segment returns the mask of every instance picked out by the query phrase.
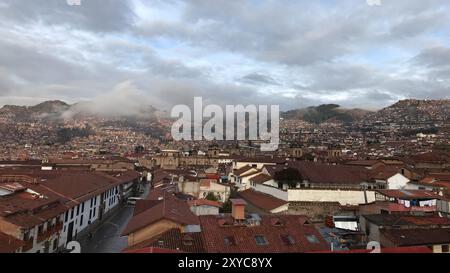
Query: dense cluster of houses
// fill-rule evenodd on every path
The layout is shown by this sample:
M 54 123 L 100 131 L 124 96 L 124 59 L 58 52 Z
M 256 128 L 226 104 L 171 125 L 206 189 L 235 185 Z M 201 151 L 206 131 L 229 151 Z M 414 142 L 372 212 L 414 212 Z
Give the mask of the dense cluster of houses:
M 408 160 L 390 159 L 348 161 L 342 164 L 329 164 L 299 160 L 294 157 L 259 156 L 251 157 L 214 156 L 216 164 L 184 164 L 167 164 L 177 152 L 172 150 L 166 153 L 166 158 L 159 158 L 151 177 L 152 191 L 146 200 L 138 201 L 134 215 L 122 235 L 128 237 L 128 247 L 123 251 L 129 253 L 178 252 L 211 253 L 320 252 L 364 252 L 369 242 L 374 241 L 380 243 L 383 252 L 449 252 L 450 238 L 450 175 L 448 157 L 435 160 L 421 160 L 434 155 L 419 155 Z
M 253 156 L 231 155 L 215 147 L 202 154 L 188 154 L 175 150 L 162 150 L 146 167 L 140 162 L 122 158 L 86 160 L 65 159 L 36 161 L 0 161 L 0 252 L 58 252 L 65 248 L 68 243 L 84 236 L 93 228 L 98 225 L 137 192 L 141 181 L 148 181 L 151 188 L 149 195 L 135 203 L 133 215 L 121 235 L 127 237 L 128 245 L 123 251 L 129 253 L 172 253 L 177 252 L 200 253 L 335 252 L 365 252 L 369 242 L 378 242 L 384 252 L 449 252 L 450 238 L 450 161 L 447 154 L 433 152 L 410 157 L 373 160 L 354 160 L 336 163 L 303 160 L 297 156 L 261 155 Z
M 142 174 L 132 170 L 112 171 L 108 172 L 94 170 L 92 164 L 82 169 L 80 163 L 70 166 L 53 168 L 45 162 L 39 166 L 34 166 L 32 162 L 22 162 L 24 163 L 4 164 L 0 170 L 0 252 L 33 253 L 49 253 L 61 251 L 71 242 L 86 234 L 105 219 L 129 197 L 135 194 L 141 180 Z

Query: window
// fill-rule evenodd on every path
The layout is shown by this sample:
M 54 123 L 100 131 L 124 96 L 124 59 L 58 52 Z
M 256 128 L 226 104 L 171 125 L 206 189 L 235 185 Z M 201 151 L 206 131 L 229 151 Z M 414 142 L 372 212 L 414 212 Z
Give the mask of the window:
M 224 242 L 226 246 L 236 246 L 236 241 L 234 237 L 235 236 L 228 236 L 224 238 Z
M 449 245 L 442 245 L 441 248 L 443 253 L 448 253 L 449 251 Z
M 68 210 L 65 214 L 65 222 L 69 221 L 68 220 L 68 217 L 69 213 Z
M 311 243 L 316 244 L 320 243 L 320 242 L 316 236 L 314 235 L 306 235 L 307 240 Z
M 84 215 L 81 215 L 80 222 L 80 226 L 84 225 L 83 224 L 83 221 Z
M 82 205 L 82 213 L 84 213 L 85 207 L 85 202 L 83 202 Z
M 71 214 L 70 219 L 73 219 L 74 213 L 74 208 L 71 209 Z
M 52 220 L 49 220 L 47 223 L 47 230 L 52 229 L 54 228 L 55 224 L 54 225 Z
M 44 229 L 44 225 L 39 225 L 38 228 L 38 234 L 42 234 Z
M 258 235 L 256 237 L 255 235 L 255 240 L 257 245 L 261 246 L 265 246 L 269 244 L 267 240 L 264 236 Z
M 24 239 L 22 240 L 26 241 L 29 241 L 30 239 L 30 232 L 28 231 L 24 233 Z
M 293 237 L 290 235 L 286 234 L 284 235 L 280 235 L 280 237 L 284 244 L 288 246 L 295 245 L 295 241 Z
M 188 246 L 192 246 L 193 244 L 194 239 L 191 236 L 187 235 L 183 238 L 183 245 Z
M 78 216 L 80 212 L 80 205 L 77 206 L 77 211 L 76 215 Z

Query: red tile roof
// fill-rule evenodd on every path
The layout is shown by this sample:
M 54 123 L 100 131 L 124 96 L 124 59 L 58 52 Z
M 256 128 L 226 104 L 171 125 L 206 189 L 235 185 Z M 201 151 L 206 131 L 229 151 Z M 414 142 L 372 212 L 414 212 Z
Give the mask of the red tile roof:
M 360 184 L 368 180 L 368 170 L 364 167 L 353 166 L 339 165 L 327 165 L 301 161 L 302 162 L 289 162 L 288 167 L 297 168 L 305 180 L 307 180 L 311 183 L 324 184 L 340 184 L 344 185 L 353 184 Z
M 197 200 L 192 200 L 188 201 L 189 206 L 206 206 L 219 207 L 220 209 L 221 205 L 217 202 L 205 199 L 195 199 Z
M 0 232 L 0 253 L 13 253 L 20 248 L 25 245 L 25 244 L 26 243 L 21 240 L 15 238 L 7 234 Z
M 392 242 L 395 246 L 419 246 L 426 245 L 424 246 L 439 244 L 450 244 L 450 228 L 439 228 L 433 229 L 415 228 L 413 229 L 384 229 L 380 230 L 381 235 L 385 238 Z
M 369 167 L 379 163 L 381 162 L 377 160 L 356 160 L 354 161 L 350 161 L 345 164 L 347 165 L 360 166 L 364 166 Z
M 415 155 L 410 158 L 413 162 L 419 163 L 423 162 L 428 163 L 439 163 L 450 162 L 450 153 L 440 152 L 434 151 L 432 152 L 431 152 L 420 154 Z
M 164 186 L 152 189 L 146 199 L 151 200 L 159 200 L 160 198 L 164 198 L 164 196 L 168 196 L 171 195 L 176 192 L 177 187 L 176 185 L 172 185 L 168 184 L 170 185 L 164 185 Z
M 237 176 L 239 176 L 248 171 L 254 168 L 249 165 L 247 165 L 242 167 L 241 168 L 234 171 L 233 174 Z
M 199 216 L 201 225 L 205 248 L 208 253 L 299 253 L 325 250 L 329 249 L 328 245 L 314 226 L 307 223 L 307 218 L 303 216 L 287 215 L 281 215 L 276 217 L 266 216 L 262 216 L 260 225 L 252 226 L 238 225 L 234 225 L 231 219 L 231 225 L 221 225 L 219 221 L 232 218 L 229 215 L 224 218 L 213 216 Z M 255 236 L 261 236 L 258 240 L 266 241 L 267 245 L 258 245 Z M 277 218 L 280 224 L 274 225 L 271 220 Z M 293 239 L 288 243 L 282 238 Z
M 61 170 L 50 171 L 18 169 L 20 170 L 8 169 L 0 169 L 0 185 L 6 185 L 9 189 L 12 182 L 15 188 L 20 189 L 21 191 L 11 194 L 0 199 L 0 215 L 7 221 L 23 228 L 31 228 L 56 217 L 62 214 L 71 207 L 79 203 L 102 193 L 112 188 L 131 181 L 138 177 L 138 174 L 134 172 L 128 172 L 116 177 L 111 176 L 101 172 L 87 171 Z M 29 192 L 22 191 L 29 188 Z
M 177 251 L 187 253 L 204 253 L 205 251 L 202 236 L 200 232 L 196 233 L 182 233 L 179 229 L 173 228 L 159 235 L 147 240 L 125 249 L 125 251 L 134 251 L 147 248 L 157 248 L 164 249 L 170 251 Z
M 160 203 L 160 200 L 137 200 L 134 209 L 134 214 L 132 215 L 137 215 L 155 206 Z
M 251 182 L 258 184 L 263 184 L 263 183 L 273 179 L 272 176 L 262 173 L 258 175 L 251 178 L 250 179 Z
M 163 200 L 159 201 L 159 203 L 140 213 L 134 216 L 130 221 L 125 229 L 122 234 L 125 236 L 135 232 L 152 224 L 163 219 L 169 220 L 182 225 L 198 225 L 198 217 L 192 213 L 186 201 L 179 200 L 172 196 L 168 196 Z
M 289 203 L 285 201 L 264 193 L 258 192 L 252 189 L 249 189 L 238 193 L 240 194 L 239 195 L 249 203 L 267 212 L 269 212 L 280 207 L 285 205 Z
M 371 215 L 364 215 L 363 217 L 368 221 L 378 226 L 405 226 L 438 227 L 450 227 L 450 219 L 445 217 L 431 216 L 419 216 L 396 214 L 373 214 Z
M 287 160 L 282 158 L 276 157 L 272 157 L 269 156 L 265 157 L 241 157 L 237 158 L 234 160 L 235 162 L 254 163 L 265 163 L 280 164 L 284 164 L 286 161 Z
M 440 199 L 443 197 L 430 191 L 424 190 L 377 190 L 375 191 L 379 193 L 390 198 L 397 198 L 405 200 L 420 199 Z
M 402 166 L 390 165 L 383 165 L 374 169 L 369 172 L 369 177 L 373 179 L 382 180 L 386 180 L 399 173 L 401 173 Z

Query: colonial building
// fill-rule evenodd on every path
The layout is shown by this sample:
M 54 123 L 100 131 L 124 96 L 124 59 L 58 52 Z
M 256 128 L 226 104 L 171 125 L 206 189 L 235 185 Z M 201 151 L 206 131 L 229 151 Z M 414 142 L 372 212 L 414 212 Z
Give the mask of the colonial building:
M 93 225 L 99 222 L 117 207 L 123 199 L 124 190 L 123 185 L 138 184 L 140 173 L 123 173 L 112 176 L 105 173 L 89 171 L 61 170 L 44 171 L 40 170 L 27 170 L 1 169 L 0 174 L 0 232 L 23 242 L 17 252 L 54 252 L 65 246 L 69 242 L 78 238 L 88 231 Z

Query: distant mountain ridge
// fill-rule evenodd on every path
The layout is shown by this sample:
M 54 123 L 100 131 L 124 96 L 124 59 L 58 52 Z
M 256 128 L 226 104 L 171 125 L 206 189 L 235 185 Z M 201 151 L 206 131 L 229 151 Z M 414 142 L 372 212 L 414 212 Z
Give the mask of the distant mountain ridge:
M 402 100 L 388 107 L 382 109 L 367 116 L 367 122 L 397 122 L 401 121 L 408 122 L 450 122 L 450 99 L 430 100 L 424 100 L 408 99 L 406 100 Z
M 107 113 L 104 111 L 96 111 L 96 105 L 91 102 L 82 102 L 71 104 L 58 100 L 53 100 L 51 101 L 46 101 L 33 106 L 26 106 L 6 105 L 0 108 L 0 119 L 4 121 L 17 122 L 28 122 L 51 121 L 57 121 L 66 119 L 79 118 L 101 117 L 122 118 L 128 118 L 151 119 L 155 117 L 158 110 L 150 105 L 135 109 L 133 113 L 125 114 L 122 112 L 118 112 L 119 114 L 115 115 L 113 109 Z
M 350 109 L 342 108 L 336 104 L 327 104 L 300 109 L 293 110 L 280 113 L 280 116 L 285 119 L 290 119 L 303 120 L 314 124 L 318 124 L 331 121 L 346 122 L 357 122 L 362 121 L 369 124 L 374 122 L 413 121 L 433 121 L 450 122 L 450 99 L 432 100 L 419 100 L 409 99 L 407 100 L 402 100 L 392 105 L 377 111 L 369 111 L 361 109 Z M 52 100 L 43 102 L 33 106 L 26 106 L 6 105 L 0 109 L 0 121 L 7 122 L 53 121 L 76 118 L 107 117 L 141 119 L 152 119 L 159 115 L 158 110 L 150 105 L 138 107 L 131 113 L 122 112 L 115 109 L 99 109 L 95 103 L 91 102 L 82 102 L 71 104 L 58 100 Z
M 288 119 L 298 119 L 306 121 L 311 123 L 318 124 L 329 121 L 353 122 L 353 121 L 362 119 L 371 112 L 366 110 L 360 109 L 349 109 L 341 108 L 340 105 L 334 104 L 325 104 L 316 107 L 312 106 L 307 108 L 294 110 L 289 111 L 281 113 L 281 117 Z
M 57 100 L 53 101 L 46 101 L 42 103 L 32 106 L 26 106 L 6 105 L 0 109 L 0 118 L 6 119 L 10 119 L 16 121 L 29 121 L 47 119 L 56 119 L 60 117 L 63 112 L 70 110 L 70 105 L 64 102 Z

